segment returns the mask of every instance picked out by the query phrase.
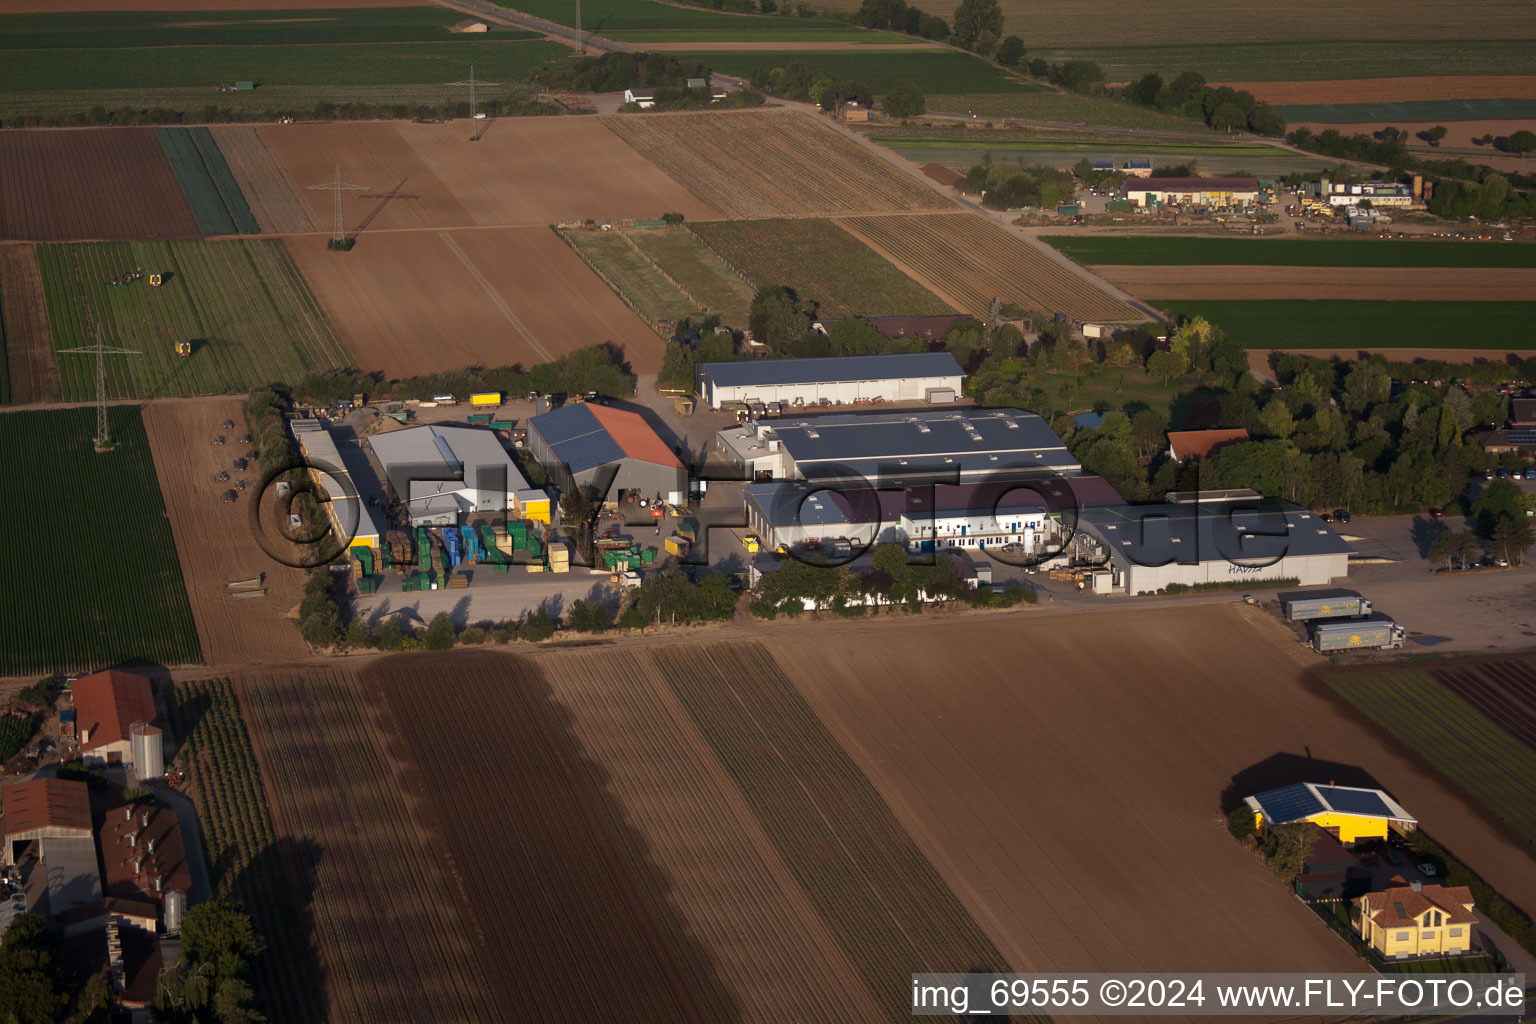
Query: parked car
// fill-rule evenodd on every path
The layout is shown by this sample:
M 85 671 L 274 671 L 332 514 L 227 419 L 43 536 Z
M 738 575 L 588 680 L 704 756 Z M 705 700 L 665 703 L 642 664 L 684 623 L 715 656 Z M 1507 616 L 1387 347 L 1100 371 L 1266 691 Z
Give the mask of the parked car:
M 1401 865 L 1401 858 L 1395 850 L 1389 846 L 1385 846 L 1382 851 L 1389 864 L 1396 866 Z
M 1495 479 L 1495 474 L 1492 470 L 1484 472 L 1484 480 L 1491 480 Z
M 1524 478 L 1528 480 L 1536 480 L 1536 467 L 1527 467 L 1524 472 Z
M 1510 474 L 1508 468 L 1500 467 L 1497 471 L 1497 479 L 1504 480 L 1508 479 Z
M 1419 872 L 1427 877 L 1433 877 L 1437 875 L 1437 869 L 1434 864 L 1426 862 L 1422 862 L 1417 865 Z
M 1333 514 L 1327 512 L 1320 513 L 1320 518 L 1327 523 L 1332 523 L 1334 520 Z
M 1483 560 L 1484 564 L 1491 566 L 1502 568 L 1510 567 L 1507 559 L 1501 556 L 1486 556 Z
M 1334 517 L 1336 521 L 1342 524 L 1347 524 L 1351 522 L 1351 513 L 1346 509 L 1336 509 L 1334 512 Z
M 1433 518 L 1442 518 L 1444 514 L 1444 509 L 1436 507 L 1429 509 L 1429 515 Z

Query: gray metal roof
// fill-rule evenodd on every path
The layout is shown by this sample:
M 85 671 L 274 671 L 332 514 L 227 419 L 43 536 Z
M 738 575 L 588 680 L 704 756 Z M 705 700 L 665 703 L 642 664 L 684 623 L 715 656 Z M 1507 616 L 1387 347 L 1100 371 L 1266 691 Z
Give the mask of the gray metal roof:
M 963 370 L 949 352 L 937 352 L 792 359 L 764 359 L 704 364 L 704 373 L 718 386 L 773 386 L 963 376 Z
M 985 409 L 967 408 L 844 414 L 777 420 L 769 428 L 793 460 L 800 475 L 810 480 L 858 477 L 871 480 L 916 479 L 954 473 L 964 474 L 1037 472 L 1064 473 L 1080 469 L 1080 465 L 1041 417 L 1015 409 Z
M 412 482 L 431 481 L 455 481 L 459 487 L 479 488 L 484 480 L 484 490 L 503 490 L 508 493 L 528 487 L 528 483 L 493 432 L 487 428 L 453 425 L 428 425 L 372 435 L 368 440 L 397 495 L 408 500 L 416 489 Z
M 622 447 L 598 420 L 584 402 L 567 406 L 530 418 L 529 424 L 545 442 L 558 459 L 574 474 L 621 461 L 626 457 Z
M 1266 565 L 1285 557 L 1349 554 L 1354 550 L 1314 513 L 1294 503 L 1261 498 L 1249 503 L 1210 506 L 1165 503 L 1086 508 L 1080 512 L 1079 526 L 1100 538 L 1120 562 L 1149 567 L 1178 562 L 1186 564 L 1222 560 L 1242 565 Z

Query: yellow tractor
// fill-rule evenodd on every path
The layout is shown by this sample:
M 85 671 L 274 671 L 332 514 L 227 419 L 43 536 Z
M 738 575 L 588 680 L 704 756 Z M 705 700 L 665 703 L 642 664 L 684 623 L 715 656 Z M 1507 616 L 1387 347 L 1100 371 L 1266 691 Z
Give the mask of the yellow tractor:
M 163 283 L 163 272 L 152 272 L 148 275 L 149 283 L 152 287 L 160 287 Z
M 188 358 L 192 353 L 192 342 L 188 340 L 178 340 L 173 342 L 174 351 L 177 356 L 181 358 Z

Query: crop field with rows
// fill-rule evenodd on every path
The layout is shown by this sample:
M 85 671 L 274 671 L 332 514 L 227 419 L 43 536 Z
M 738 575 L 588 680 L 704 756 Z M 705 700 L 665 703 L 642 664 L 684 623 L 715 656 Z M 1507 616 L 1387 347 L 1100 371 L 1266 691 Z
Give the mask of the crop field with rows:
M 664 117 L 608 116 L 600 120 L 627 143 L 710 206 L 729 217 L 828 216 L 843 213 L 944 209 L 953 205 L 930 189 L 808 115 L 793 111 L 769 110 L 725 113 L 682 113 Z
M 1536 301 L 1412 301 L 1377 299 L 1210 299 L 1164 300 L 1148 291 L 1148 303 L 1173 317 L 1204 316 L 1248 349 L 1311 350 L 1333 349 L 1344 350 L 1402 348 L 1478 349 L 1495 348 L 1524 352 L 1536 347 L 1527 327 L 1536 315 Z
M 0 675 L 88 671 L 133 658 L 169 666 L 202 662 L 202 655 L 139 410 L 129 406 L 109 407 L 109 427 L 118 448 L 98 455 L 92 448 L 97 416 L 94 408 L 0 414 L 0 444 L 6 471 L 0 479 L 0 503 L 22 512 L 23 523 L 9 533 L 3 565 L 13 592 L 0 606 Z
M 574 230 L 562 234 L 579 253 L 605 276 L 615 290 L 652 323 L 664 319 L 679 319 L 697 312 L 689 298 L 663 276 L 647 256 L 631 245 L 620 231 L 602 231 Z
M 269 1019 L 316 1022 L 325 1018 L 317 974 L 304 969 L 306 958 L 297 952 L 308 948 L 302 896 L 294 891 L 278 853 L 280 843 L 238 699 L 229 678 L 180 682 L 175 685 L 174 721 L 183 745 L 179 759 L 195 798 L 217 894 L 241 901 L 251 912 L 254 925 L 266 940 L 268 953 L 255 962 L 253 973 L 258 998 Z
M 985 320 L 994 297 L 1046 313 L 1062 313 L 1080 321 L 1139 322 L 1150 318 L 1097 285 L 1090 276 L 1062 264 L 1035 245 L 980 216 L 966 213 L 938 216 L 848 218 L 838 222 L 964 312 Z
M 275 240 L 196 241 L 44 245 L 37 248 L 54 344 L 59 350 L 91 344 L 85 317 L 86 304 L 105 344 L 136 350 L 139 355 L 106 357 L 108 387 L 111 397 L 132 398 L 240 392 L 272 381 L 297 381 L 309 372 L 347 365 L 348 360 L 282 242 Z M 58 360 L 63 399 L 86 400 L 94 397 L 94 366 L 89 356 L 59 355 Z M 140 268 L 146 273 L 142 279 L 115 286 L 110 281 Z M 191 356 L 177 357 L 173 341 L 192 341 Z M 169 274 L 161 287 L 151 287 L 147 274 L 158 271 Z
M 1045 236 L 1040 239 L 1084 265 L 1210 266 L 1215 265 L 1252 266 L 1432 268 L 1536 268 L 1536 246 L 1441 240 L 1391 240 L 1339 238 L 1326 240 L 1119 236 Z
M 699 222 L 691 229 L 758 286 L 790 285 L 800 297 L 818 302 L 820 316 L 831 317 L 893 315 L 943 315 L 956 311 L 833 221 L 820 219 L 776 219 L 753 221 Z
M 1375 666 L 1325 670 L 1321 677 L 1328 687 L 1465 790 L 1476 801 L 1531 842 L 1536 843 L 1536 661 L 1524 657 L 1446 661 L 1431 665 Z
M 192 128 L 156 128 L 156 134 L 181 185 L 200 228 L 206 235 L 257 234 L 260 229 L 214 138 L 206 127 Z
M 733 268 L 702 244 L 697 236 L 686 229 L 642 229 L 626 232 L 628 238 L 696 301 L 704 312 L 720 314 L 726 325 L 734 326 L 746 324 L 754 290 Z

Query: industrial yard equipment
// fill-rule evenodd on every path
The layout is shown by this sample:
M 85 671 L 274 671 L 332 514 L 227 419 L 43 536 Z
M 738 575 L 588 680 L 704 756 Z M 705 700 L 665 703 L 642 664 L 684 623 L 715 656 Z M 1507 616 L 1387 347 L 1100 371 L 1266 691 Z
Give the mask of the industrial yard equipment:
M 193 348 L 191 340 L 175 340 L 173 344 L 174 351 L 177 356 L 181 358 L 186 358 L 191 356 Z

